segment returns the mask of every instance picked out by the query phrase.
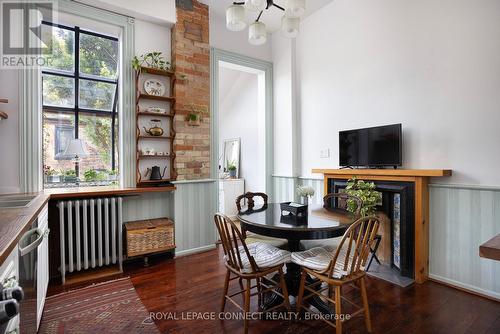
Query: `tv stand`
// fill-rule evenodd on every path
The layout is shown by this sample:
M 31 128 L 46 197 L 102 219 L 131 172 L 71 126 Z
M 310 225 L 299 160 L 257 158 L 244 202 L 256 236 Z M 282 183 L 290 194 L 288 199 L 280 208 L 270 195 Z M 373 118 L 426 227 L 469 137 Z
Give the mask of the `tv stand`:
M 354 169 L 354 167 L 350 166 L 344 166 L 340 167 L 340 169 Z

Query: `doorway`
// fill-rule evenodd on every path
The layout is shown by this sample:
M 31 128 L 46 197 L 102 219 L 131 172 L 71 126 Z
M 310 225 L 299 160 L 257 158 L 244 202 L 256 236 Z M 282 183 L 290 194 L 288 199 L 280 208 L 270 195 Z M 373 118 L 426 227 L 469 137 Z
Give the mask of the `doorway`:
M 218 183 L 216 196 L 218 200 L 218 210 L 233 218 L 236 214 L 235 198 L 247 191 L 258 192 L 265 192 L 272 198 L 273 143 L 272 80 L 272 64 L 270 63 L 217 49 L 213 49 L 211 58 L 213 127 L 212 151 L 212 176 Z

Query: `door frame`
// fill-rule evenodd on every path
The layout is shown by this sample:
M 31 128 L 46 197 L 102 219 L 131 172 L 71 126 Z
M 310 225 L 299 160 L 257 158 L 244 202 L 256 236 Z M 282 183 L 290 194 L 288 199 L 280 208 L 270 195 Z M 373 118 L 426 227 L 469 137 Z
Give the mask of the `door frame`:
M 259 70 L 264 72 L 265 80 L 265 164 L 265 187 L 267 195 L 272 199 L 274 194 L 272 174 L 274 169 L 274 114 L 273 91 L 273 63 L 241 55 L 233 52 L 227 51 L 211 47 L 210 67 L 211 87 L 210 91 L 211 107 L 211 131 L 212 135 L 211 146 L 211 177 L 218 181 L 219 135 L 219 62 L 224 62 Z M 219 204 L 218 193 L 218 186 L 216 187 L 217 209 Z

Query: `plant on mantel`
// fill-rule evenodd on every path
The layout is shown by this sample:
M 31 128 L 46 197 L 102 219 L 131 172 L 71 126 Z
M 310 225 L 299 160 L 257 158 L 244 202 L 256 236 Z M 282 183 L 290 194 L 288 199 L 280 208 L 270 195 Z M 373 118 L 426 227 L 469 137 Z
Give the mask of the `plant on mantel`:
M 370 216 L 375 214 L 377 205 L 381 202 L 382 198 L 382 194 L 375 190 L 376 186 L 374 182 L 367 182 L 362 180 L 358 180 L 355 176 L 347 182 L 346 191 L 345 192 L 349 195 L 354 196 L 362 200 L 362 207 L 360 211 L 362 217 Z M 357 203 L 353 199 L 347 200 L 347 210 L 355 214 L 357 207 Z

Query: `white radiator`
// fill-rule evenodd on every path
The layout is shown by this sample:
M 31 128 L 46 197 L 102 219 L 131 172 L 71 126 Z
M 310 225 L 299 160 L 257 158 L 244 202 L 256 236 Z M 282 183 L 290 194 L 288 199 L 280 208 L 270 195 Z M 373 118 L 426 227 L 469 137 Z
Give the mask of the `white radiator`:
M 66 273 L 90 269 L 118 263 L 121 272 L 123 259 L 122 254 L 122 197 L 117 197 L 76 200 L 58 202 L 60 218 L 60 245 L 62 282 L 65 284 Z

